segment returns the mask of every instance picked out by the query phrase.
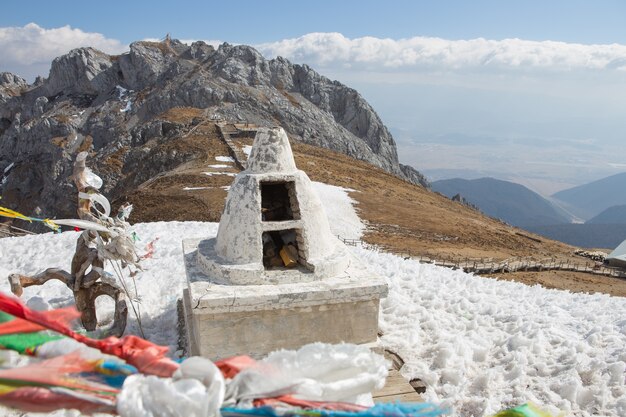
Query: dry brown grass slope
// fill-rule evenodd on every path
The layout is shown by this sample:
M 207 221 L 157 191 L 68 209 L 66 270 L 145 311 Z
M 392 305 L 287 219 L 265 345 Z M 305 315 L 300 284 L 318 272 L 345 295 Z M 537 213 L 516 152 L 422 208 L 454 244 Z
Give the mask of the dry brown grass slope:
M 537 259 L 556 258 L 581 262 L 581 258 L 576 257 L 571 246 L 544 238 L 510 226 L 429 190 L 409 183 L 369 164 L 329 150 L 292 142 L 296 165 L 306 172 L 312 180 L 352 189 L 350 196 L 357 201 L 357 209 L 361 218 L 367 222 L 368 228 L 363 240 L 391 251 L 440 258 L 449 256 L 502 260 L 514 257 L 531 257 Z M 208 165 L 217 164 L 215 157 L 229 154 L 216 126 L 211 123 L 205 123 L 190 134 L 184 135 L 169 142 L 167 146 L 179 148 L 192 146 L 199 150 L 197 159 L 184 164 L 149 181 L 126 196 L 135 206 L 134 222 L 169 220 L 194 220 L 217 221 L 223 208 L 227 187 L 234 177 L 223 174 L 239 172 L 235 167 L 214 169 L 212 175 L 206 175 Z M 582 292 L 598 291 L 621 296 L 626 295 L 626 280 L 582 274 L 554 272 L 547 275 L 542 273 L 505 274 L 501 277 L 531 284 L 538 283 L 547 287 Z M 194 112 L 183 115 L 179 113 L 166 116 L 185 122 L 185 118 L 198 117 Z M 252 143 L 250 139 L 237 142 L 241 146 Z

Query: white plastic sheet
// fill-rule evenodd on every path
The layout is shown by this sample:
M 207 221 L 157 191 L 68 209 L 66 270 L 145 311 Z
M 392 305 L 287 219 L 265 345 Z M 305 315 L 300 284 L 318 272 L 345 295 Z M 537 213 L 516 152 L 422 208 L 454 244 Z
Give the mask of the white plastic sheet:
M 234 378 L 226 392 L 239 403 L 244 404 L 251 399 L 290 393 L 301 399 L 317 401 L 335 401 L 371 404 L 371 391 L 382 388 L 388 373 L 388 361 L 380 355 L 374 353 L 367 347 L 351 344 L 333 344 L 314 343 L 305 346 L 296 351 L 290 350 L 283 350 L 271 353 L 255 367 L 243 371 Z
M 224 398 L 224 380 L 218 368 L 210 360 L 199 357 L 192 357 L 183 362 L 172 378 L 160 378 L 155 376 L 133 375 L 126 379 L 117 401 L 117 410 L 121 417 L 220 417 L 219 410 Z
M 112 232 L 108 228 L 100 224 L 86 220 L 76 219 L 54 219 L 53 222 L 59 225 L 63 225 L 73 227 L 77 227 L 81 229 L 88 230 L 103 232 Z
M 100 206 L 102 210 L 98 210 L 101 214 L 107 217 L 110 216 L 111 211 L 111 207 L 108 199 L 102 195 L 98 193 L 89 193 L 79 192 L 79 198 L 90 200 L 92 203 L 96 203 Z
M 88 167 L 86 167 L 84 171 L 84 179 L 87 185 L 88 185 L 96 189 L 100 189 L 101 188 L 103 184 L 103 180 L 97 175 Z
M 223 403 L 243 407 L 250 406 L 253 399 L 290 394 L 302 399 L 317 401 L 339 401 L 371 405 L 371 391 L 383 387 L 388 371 L 388 361 L 366 347 L 352 344 L 331 344 L 313 343 L 295 351 L 282 350 L 272 353 L 253 367 L 240 372 L 234 379 L 225 382 L 218 368 L 209 360 L 199 357 L 192 357 L 183 362 L 172 378 L 159 378 L 154 376 L 134 375 L 126 379 L 122 391 L 118 397 L 117 411 L 123 417 L 219 417 L 219 411 Z M 363 401 L 364 396 L 370 401 Z
M 74 175 L 78 176 L 77 181 L 82 185 L 79 189 L 89 186 L 95 189 L 100 189 L 102 187 L 103 183 L 102 179 L 97 175 L 88 167 L 85 166 L 85 162 L 88 156 L 88 152 L 80 152 L 76 158 L 77 166 L 79 167 L 77 172 L 75 167 Z

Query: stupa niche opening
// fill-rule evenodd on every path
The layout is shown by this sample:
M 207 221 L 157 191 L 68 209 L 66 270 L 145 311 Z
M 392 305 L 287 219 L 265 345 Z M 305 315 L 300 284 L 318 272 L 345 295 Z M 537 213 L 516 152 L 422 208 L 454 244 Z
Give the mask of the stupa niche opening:
M 299 229 L 288 229 L 283 230 L 263 232 L 262 238 L 263 244 L 263 263 L 266 270 L 299 268 L 300 272 L 311 272 L 311 268 L 306 261 L 306 256 L 303 249 L 299 249 L 298 240 L 302 241 Z
M 295 185 L 294 181 L 280 182 L 261 181 L 260 185 L 261 189 L 261 203 L 262 221 L 275 221 L 296 220 L 300 220 L 300 213 L 295 190 Z

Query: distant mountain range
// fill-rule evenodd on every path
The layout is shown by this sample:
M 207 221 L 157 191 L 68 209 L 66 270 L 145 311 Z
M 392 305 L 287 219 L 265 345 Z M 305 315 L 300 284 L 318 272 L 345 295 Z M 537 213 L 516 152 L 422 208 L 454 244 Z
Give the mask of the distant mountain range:
M 440 180 L 432 182 L 432 189 L 451 198 L 458 195 L 457 199 L 468 203 L 477 207 L 486 214 L 538 234 L 573 245 L 588 248 L 614 248 L 626 238 L 626 172 L 556 193 L 552 197 L 554 203 L 525 187 L 515 183 L 489 178 L 482 178 L 473 180 L 457 179 Z M 588 220 L 583 224 L 573 224 L 572 219 L 576 217 Z
M 551 196 L 561 202 L 568 211 L 585 220 L 590 219 L 612 206 L 626 205 L 626 172 L 624 172 L 589 183 L 558 192 Z
M 615 206 L 611 206 L 596 216 L 586 221 L 586 224 L 626 224 L 626 205 L 619 205 Z
M 614 248 L 626 239 L 626 205 L 619 205 L 609 207 L 596 216 L 588 220 L 583 224 L 562 224 L 543 226 L 529 227 L 528 230 L 547 237 L 573 245 L 590 248 L 606 248 L 610 249 Z
M 446 180 L 434 181 L 431 185 L 432 189 L 450 198 L 458 194 L 466 201 L 476 206 L 487 215 L 500 219 L 512 225 L 524 228 L 546 225 L 570 223 L 571 217 L 542 196 L 519 184 L 492 178 L 484 178 L 469 180 L 455 178 Z
M 532 226 L 525 228 L 529 231 L 556 240 L 572 245 L 587 248 L 600 248 L 613 249 L 626 239 L 626 224 L 586 224 L 561 224 L 542 226 Z

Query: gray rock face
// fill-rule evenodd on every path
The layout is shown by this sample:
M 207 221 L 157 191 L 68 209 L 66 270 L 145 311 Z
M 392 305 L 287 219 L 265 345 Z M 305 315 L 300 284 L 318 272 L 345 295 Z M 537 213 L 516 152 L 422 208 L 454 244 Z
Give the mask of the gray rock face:
M 65 55 L 54 59 L 52 63 L 49 77 L 45 84 L 45 91 L 48 96 L 53 96 L 62 92 L 66 94 L 76 93 L 79 94 L 98 94 L 114 86 L 117 78 L 115 72 L 111 70 L 114 64 L 113 59 L 108 55 L 93 48 L 79 48 L 71 51 Z
M 24 79 L 18 76 L 11 73 L 5 72 L 0 72 L 0 88 L 12 87 L 16 87 L 20 88 L 25 87 L 29 84 Z
M 400 168 L 404 175 L 405 179 L 415 184 L 419 184 L 425 187 L 430 188 L 430 184 L 426 177 L 413 167 L 408 165 L 400 164 Z
M 130 52 L 121 56 L 119 60 L 119 66 L 125 83 L 130 89 L 139 90 L 154 85 L 160 75 L 166 71 L 172 63 L 179 59 L 174 49 L 166 43 L 146 42 L 135 42 L 130 45 Z
M 6 73 L 0 73 L 0 173 L 13 162 L 13 166 L 0 188 L 4 204 L 31 213 L 38 210 L 47 215 L 68 216 L 74 213 L 70 178 L 71 162 L 78 151 L 90 150 L 112 198 L 154 175 L 183 163 L 194 155 L 152 150 L 150 143 L 166 141 L 190 128 L 158 117 L 164 112 L 177 107 L 202 108 L 206 117 L 219 117 L 233 122 L 244 121 L 263 126 L 281 125 L 293 139 L 341 152 L 358 159 L 367 161 L 412 182 L 426 185 L 424 177 L 412 168 L 399 165 L 394 140 L 371 106 L 354 90 L 320 75 L 305 65 L 295 65 L 282 58 L 267 60 L 256 50 L 247 46 L 223 44 L 217 50 L 201 41 L 188 46 L 174 40 L 160 42 L 134 42 L 129 52 L 120 56 L 110 56 L 92 48 L 76 49 L 53 61 L 49 77 L 29 86 L 21 77 Z
M 2 72 L 0 75 L 0 135 L 2 134 L 3 124 L 8 123 L 11 116 L 11 112 L 8 107 L 7 103 L 14 97 L 21 95 L 28 86 L 28 83 L 22 78 L 9 72 Z

